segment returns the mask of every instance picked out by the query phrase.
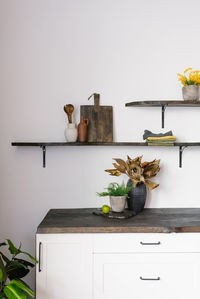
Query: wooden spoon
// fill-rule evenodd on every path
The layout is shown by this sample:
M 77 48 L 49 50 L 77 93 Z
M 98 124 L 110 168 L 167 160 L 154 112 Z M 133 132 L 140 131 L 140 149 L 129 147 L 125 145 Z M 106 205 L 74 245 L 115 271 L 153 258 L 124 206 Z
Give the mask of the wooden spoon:
M 69 123 L 72 123 L 72 114 L 74 110 L 74 106 L 71 104 L 67 104 L 64 106 L 64 110 L 66 113 L 67 114 Z

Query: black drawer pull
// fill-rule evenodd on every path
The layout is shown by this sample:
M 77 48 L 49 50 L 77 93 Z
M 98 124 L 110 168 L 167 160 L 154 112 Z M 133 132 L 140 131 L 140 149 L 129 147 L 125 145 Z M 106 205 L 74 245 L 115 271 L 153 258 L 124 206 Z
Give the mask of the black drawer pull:
M 141 241 L 140 244 L 143 245 L 160 245 L 162 243 L 160 241 L 155 243 L 146 243 Z
M 38 266 L 39 272 L 43 271 L 41 269 L 41 248 L 42 244 L 43 243 L 39 242 L 39 262 Z
M 141 280 L 146 281 L 159 281 L 160 279 L 160 277 L 154 278 L 146 278 L 140 277 Z

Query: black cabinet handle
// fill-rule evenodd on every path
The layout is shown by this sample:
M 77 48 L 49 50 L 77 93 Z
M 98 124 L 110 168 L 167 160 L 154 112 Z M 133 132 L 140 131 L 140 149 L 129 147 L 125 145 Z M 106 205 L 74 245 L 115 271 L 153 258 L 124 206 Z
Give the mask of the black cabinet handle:
M 162 243 L 159 241 L 160 242 L 150 243 L 142 242 L 141 240 L 140 244 L 143 245 L 160 245 Z
M 42 244 L 43 243 L 39 242 L 39 262 L 38 264 L 39 272 L 43 271 L 41 269 L 41 248 Z
M 140 277 L 141 280 L 146 281 L 159 281 L 160 279 L 160 277 L 154 278 L 146 278 Z

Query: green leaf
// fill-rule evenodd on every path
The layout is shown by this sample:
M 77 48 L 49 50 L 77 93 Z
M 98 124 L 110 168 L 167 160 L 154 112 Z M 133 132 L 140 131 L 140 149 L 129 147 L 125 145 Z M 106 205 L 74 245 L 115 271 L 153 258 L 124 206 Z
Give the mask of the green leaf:
M 22 263 L 18 262 L 20 261 L 13 260 L 9 262 L 7 266 L 6 264 L 6 268 L 9 269 L 14 268 L 12 267 L 17 268 L 15 267 L 20 268 L 21 268 L 21 267 L 25 269 L 29 268 L 28 267 Z
M 22 264 L 28 267 L 32 267 L 33 269 L 34 265 L 34 264 L 26 260 L 22 259 L 14 258 L 14 261 L 17 261 Z
M 38 261 L 30 254 L 26 252 L 22 251 L 20 252 L 26 255 L 33 261 L 36 263 L 38 263 Z
M 19 249 L 17 249 L 11 241 L 12 240 L 7 239 L 9 246 L 9 248 L 8 248 L 11 254 L 17 255 L 18 254 L 22 253 L 26 255 L 32 260 L 36 263 L 38 263 L 38 261 L 30 254 L 28 252 L 22 251 Z
M 0 284 L 3 280 L 3 272 L 1 268 L 0 269 Z
M 4 289 L 4 291 L 3 289 L 5 295 L 6 295 L 8 299 L 26 299 L 26 296 L 22 290 L 16 285 L 11 283 L 12 284 L 7 285 Z
M 7 239 L 7 241 L 9 246 L 8 250 L 9 248 L 10 253 L 16 255 L 22 252 L 21 251 L 21 250 L 16 248 L 12 242 L 11 240 Z
M 7 270 L 7 274 L 10 280 L 15 279 L 17 279 L 22 278 L 28 274 L 30 270 L 24 265 L 20 265 L 20 263 L 16 264 L 9 264 L 6 269 Z
M 2 292 L 0 292 L 0 299 L 6 298 L 4 296 L 4 293 Z
M 22 290 L 27 293 L 27 294 L 33 298 L 34 298 L 34 292 L 25 284 L 23 282 L 19 280 L 12 280 L 11 283 L 17 286 Z
M 7 276 L 5 267 L 3 262 L 0 256 L 0 268 L 3 274 L 3 279 L 1 280 L 6 281 Z
M 113 182 L 115 183 L 110 183 L 108 187 L 109 188 L 105 188 L 109 191 L 107 192 L 97 193 L 97 195 L 102 196 L 126 196 L 127 198 L 128 194 L 132 188 L 132 186 L 125 186 L 124 182 L 123 181 L 121 185 L 117 184 L 119 183 Z
M 0 254 L 1 255 L 3 260 L 7 263 L 10 261 L 1 251 Z

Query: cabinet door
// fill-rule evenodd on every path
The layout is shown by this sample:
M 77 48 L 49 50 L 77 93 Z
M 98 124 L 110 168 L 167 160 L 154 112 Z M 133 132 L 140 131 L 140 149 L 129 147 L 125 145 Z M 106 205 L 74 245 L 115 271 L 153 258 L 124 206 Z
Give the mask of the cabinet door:
M 200 288 L 200 253 L 151 253 L 139 254 L 136 253 L 132 254 L 94 254 L 94 299 L 109 299 L 113 298 L 118 299 L 144 299 L 148 298 L 161 299 L 177 298 L 186 299 L 190 298 L 195 299 L 199 298 Z
M 83 298 L 92 299 L 92 247 L 91 236 L 86 234 L 38 234 L 36 237 L 36 246 L 37 259 L 40 261 L 36 269 L 36 298 L 39 299 L 78 299 Z

